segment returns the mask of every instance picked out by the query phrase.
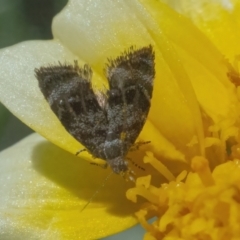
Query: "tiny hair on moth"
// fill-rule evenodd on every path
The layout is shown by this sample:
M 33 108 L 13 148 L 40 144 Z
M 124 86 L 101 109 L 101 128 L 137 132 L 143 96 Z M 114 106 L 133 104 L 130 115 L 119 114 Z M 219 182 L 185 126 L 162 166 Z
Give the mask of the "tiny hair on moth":
M 92 80 L 93 71 L 89 65 L 79 66 L 76 60 L 72 64 L 64 63 L 37 68 L 35 70 L 35 75 L 38 81 L 39 87 L 46 100 L 61 123 L 70 134 L 85 147 L 86 150 L 95 158 L 99 158 L 105 160 L 115 174 L 124 174 L 129 171 L 126 156 L 129 150 L 134 144 L 146 121 L 150 109 L 155 75 L 155 54 L 151 45 L 139 48 L 131 47 L 114 59 L 108 58 L 104 71 L 108 82 L 108 89 L 102 91 L 93 89 Z

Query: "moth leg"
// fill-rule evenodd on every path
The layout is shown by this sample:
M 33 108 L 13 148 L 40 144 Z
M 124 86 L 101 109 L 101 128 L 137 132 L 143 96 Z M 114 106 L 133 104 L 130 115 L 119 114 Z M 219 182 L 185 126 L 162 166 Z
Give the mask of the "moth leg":
M 79 150 L 74 154 L 77 156 L 82 152 L 86 151 L 88 150 L 84 148 Z
M 93 165 L 98 166 L 104 169 L 105 169 L 109 166 L 108 165 L 107 163 L 103 165 L 100 164 L 95 162 L 92 162 L 89 164 Z
M 151 141 L 147 141 L 141 142 L 142 141 L 138 142 L 137 142 L 132 145 L 129 150 L 130 151 L 136 151 L 137 150 L 143 145 L 151 143 Z
M 130 163 L 131 161 L 132 165 L 139 169 L 143 171 L 145 171 L 145 169 L 141 166 L 132 160 L 132 159 L 128 157 L 126 158 Z

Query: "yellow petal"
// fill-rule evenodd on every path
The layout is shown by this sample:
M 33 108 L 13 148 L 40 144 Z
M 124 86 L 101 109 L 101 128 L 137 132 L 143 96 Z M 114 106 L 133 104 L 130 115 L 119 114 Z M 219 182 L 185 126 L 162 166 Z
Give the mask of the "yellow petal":
M 194 133 L 191 140 L 187 144 L 183 138 L 183 143 L 191 149 L 183 149 L 184 153 L 196 154 L 197 151 L 189 153 L 185 151 L 193 151 L 192 143 L 199 144 L 200 149 L 199 153 L 203 156 L 203 138 L 209 136 L 218 136 L 219 130 L 221 134 L 219 137 L 222 142 L 218 147 L 219 152 L 223 153 L 225 141 L 230 137 L 237 137 L 238 122 L 240 110 L 240 106 L 236 89 L 229 79 L 227 75 L 229 71 L 228 64 L 222 55 L 205 35 L 192 24 L 190 20 L 177 13 L 161 2 L 152 0 L 141 0 L 141 1 L 158 25 L 158 30 L 152 31 L 153 38 L 158 40 L 158 45 L 163 43 L 162 37 L 163 33 L 175 48 L 167 46 L 161 48 L 165 60 L 170 66 L 176 82 L 180 88 L 192 116 L 192 120 L 195 124 L 195 133 L 197 138 L 194 140 Z M 158 127 L 162 132 L 162 125 Z M 202 108 L 200 112 L 198 105 Z M 220 162 L 222 157 L 219 155 Z M 182 71 L 179 65 L 183 67 Z M 180 119 L 182 116 L 179 112 Z M 188 126 L 190 123 L 186 121 Z M 176 104 L 176 109 L 179 107 Z M 176 52 L 174 56 L 174 49 Z M 168 56 L 166 49 L 168 50 Z M 182 129 L 187 130 L 184 127 Z M 179 146 L 177 142 L 176 146 Z
M 107 170 L 103 170 L 64 151 L 48 142 L 35 133 L 13 146 L 0 153 L 0 203 L 1 207 L 0 216 L 0 239 L 36 239 L 36 238 L 53 240 L 52 239 L 66 240 L 79 239 L 97 239 L 123 230 L 134 225 L 137 221 L 132 215 L 136 207 L 127 200 L 124 193 L 129 185 L 123 179 L 116 175 L 112 175 L 104 185 L 98 192 L 94 200 L 82 211 L 84 207 L 111 171 Z
M 175 4 L 171 1 L 166 0 L 164 1 L 177 11 L 191 19 L 196 26 L 215 44 L 220 51 L 224 53 L 227 58 L 233 63 L 236 56 L 240 54 L 240 49 L 239 42 L 240 34 L 238 30 L 236 30 L 240 28 L 239 11 L 240 13 L 240 4 L 238 0 L 222 1 L 207 0 L 193 1 L 188 1 L 182 0 Z

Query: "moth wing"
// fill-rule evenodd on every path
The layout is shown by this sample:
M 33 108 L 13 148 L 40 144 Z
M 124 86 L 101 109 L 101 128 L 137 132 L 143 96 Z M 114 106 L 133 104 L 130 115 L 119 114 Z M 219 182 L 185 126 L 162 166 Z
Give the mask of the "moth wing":
M 153 82 L 155 75 L 155 65 L 154 60 L 155 56 L 151 44 L 150 46 L 135 50 L 133 47 L 114 60 L 109 60 L 106 70 L 107 78 L 109 83 L 108 116 L 109 125 L 107 139 L 111 136 L 108 134 L 117 133 L 122 142 L 123 147 L 122 154 L 125 155 L 129 149 L 135 142 L 144 125 L 150 108 L 153 88 Z
M 61 64 L 55 66 L 43 67 L 35 70 L 36 77 L 38 80 L 40 89 L 48 102 L 51 108 L 67 131 L 76 139 L 86 147 L 88 151 L 92 153 L 96 157 L 102 157 L 99 148 L 104 142 L 106 137 L 107 125 L 106 111 L 104 107 L 100 105 L 98 99 L 93 90 L 91 82 L 92 72 L 91 68 L 86 64 L 82 69 L 78 65 L 76 60 L 73 65 Z M 105 94 L 98 94 L 103 98 Z

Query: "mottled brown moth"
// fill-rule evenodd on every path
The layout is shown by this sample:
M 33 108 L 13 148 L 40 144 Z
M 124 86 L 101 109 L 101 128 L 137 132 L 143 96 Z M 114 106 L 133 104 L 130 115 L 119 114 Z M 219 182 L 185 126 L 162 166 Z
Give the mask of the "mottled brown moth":
M 128 169 L 126 156 L 130 148 L 134 143 L 145 123 L 150 108 L 155 74 L 155 65 L 154 61 L 155 55 L 151 45 L 143 48 L 136 49 L 132 47 L 115 59 L 108 59 L 105 70 L 105 74 L 108 81 L 109 87 L 107 91 L 94 91 L 91 80 L 92 78 L 92 71 L 89 65 L 85 65 L 80 68 L 76 60 L 73 64 L 64 64 L 52 65 L 35 69 L 35 74 L 39 84 L 40 89 L 51 108 L 67 131 L 77 140 L 84 145 L 86 149 L 95 158 L 100 158 L 106 161 L 115 173 L 125 173 Z

